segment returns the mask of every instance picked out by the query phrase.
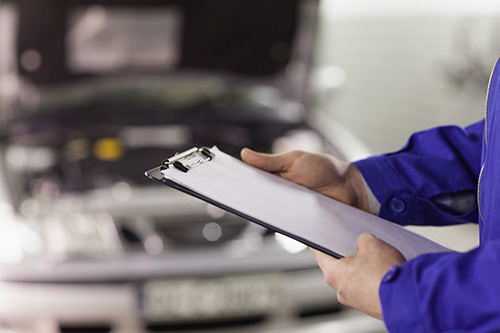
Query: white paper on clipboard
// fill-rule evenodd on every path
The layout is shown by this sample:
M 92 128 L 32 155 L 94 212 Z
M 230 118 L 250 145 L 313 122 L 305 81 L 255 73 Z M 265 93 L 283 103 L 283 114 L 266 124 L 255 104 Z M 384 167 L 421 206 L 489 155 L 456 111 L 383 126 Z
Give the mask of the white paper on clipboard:
M 176 167 L 159 167 L 146 172 L 147 176 L 241 216 L 249 220 L 284 234 L 314 248 L 339 258 L 356 255 L 356 240 L 359 235 L 366 232 L 372 234 L 397 248 L 408 260 L 425 253 L 452 251 L 445 247 L 398 225 L 335 200 L 272 174 L 253 167 L 221 151 L 215 146 L 208 150 L 212 157 L 202 159 L 179 155 L 187 159 L 188 167 L 182 171 Z

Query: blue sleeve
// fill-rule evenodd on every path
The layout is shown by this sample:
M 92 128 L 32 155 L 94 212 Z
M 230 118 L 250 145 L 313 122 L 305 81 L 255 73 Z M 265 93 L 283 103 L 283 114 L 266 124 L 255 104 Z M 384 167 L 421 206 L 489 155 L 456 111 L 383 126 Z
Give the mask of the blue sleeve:
M 500 241 L 492 241 L 466 253 L 444 253 L 423 255 L 401 265 L 401 267 L 393 266 L 383 278 L 379 290 L 384 320 L 389 332 L 497 332 L 500 327 L 500 297 L 492 297 L 492 295 L 500 295 L 500 265 Z
M 371 189 L 381 204 L 379 216 L 402 225 L 444 225 L 477 222 L 478 214 L 475 197 L 480 166 L 482 139 L 484 120 L 467 127 L 449 126 L 439 127 L 417 133 L 412 136 L 404 147 L 398 152 L 376 156 L 353 163 L 360 171 Z M 434 198 L 440 198 L 443 194 L 468 193 L 469 199 L 472 203 L 468 211 L 458 213 L 445 208 Z

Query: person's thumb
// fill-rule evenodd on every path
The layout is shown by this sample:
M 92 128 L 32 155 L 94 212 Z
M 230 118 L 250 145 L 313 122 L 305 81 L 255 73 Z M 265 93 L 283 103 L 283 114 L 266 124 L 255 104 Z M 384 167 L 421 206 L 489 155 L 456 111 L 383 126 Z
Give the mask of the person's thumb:
M 291 160 L 287 154 L 275 155 L 256 152 L 248 148 L 244 148 L 240 153 L 242 160 L 248 164 L 263 170 L 271 172 L 280 172 L 286 170 L 290 164 Z

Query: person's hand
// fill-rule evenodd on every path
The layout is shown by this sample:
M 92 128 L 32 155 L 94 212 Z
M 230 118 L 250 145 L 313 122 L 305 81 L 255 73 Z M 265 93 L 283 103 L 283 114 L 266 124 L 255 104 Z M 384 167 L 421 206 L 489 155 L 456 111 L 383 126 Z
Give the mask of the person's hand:
M 395 248 L 381 240 L 370 234 L 364 233 L 359 236 L 357 240 L 358 253 L 354 256 L 340 259 L 336 259 L 331 256 L 316 250 L 312 249 L 313 254 L 324 275 L 326 281 L 329 286 L 336 290 L 338 301 L 345 305 L 353 307 L 375 318 L 382 319 L 382 314 L 379 296 L 379 289 L 382 278 L 391 266 L 395 265 L 399 265 L 406 261 L 403 255 Z
M 364 210 L 369 212 L 369 203 L 361 174 L 357 168 L 353 165 L 339 160 L 331 156 L 300 151 L 294 151 L 282 154 L 268 154 L 258 153 L 246 148 L 241 151 L 241 157 L 244 162 L 263 170 L 274 173 L 286 179 L 294 182 L 342 202 Z
M 336 259 L 331 256 L 316 250 L 312 250 L 318 264 L 322 271 L 328 284 L 337 291 L 337 296 L 340 303 L 354 307 L 367 314 L 382 320 L 381 306 L 378 291 L 383 276 L 392 265 L 399 265 L 406 260 L 396 248 L 369 234 L 361 234 L 357 240 L 358 253 L 354 256 L 341 259 Z M 330 156 L 297 151 L 276 155 L 257 153 L 247 149 L 242 149 L 241 156 L 243 161 L 260 169 L 274 173 L 284 178 L 326 195 L 340 201 L 369 212 L 369 204 L 361 173 L 354 165 L 341 161 Z

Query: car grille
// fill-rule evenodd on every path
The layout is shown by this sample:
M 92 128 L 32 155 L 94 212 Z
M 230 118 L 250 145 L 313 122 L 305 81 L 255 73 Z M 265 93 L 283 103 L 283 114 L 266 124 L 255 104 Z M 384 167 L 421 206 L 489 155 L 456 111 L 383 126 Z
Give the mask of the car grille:
M 266 320 L 266 316 L 250 316 L 252 317 L 236 318 L 229 319 L 223 320 L 213 320 L 207 321 L 171 323 L 158 323 L 150 324 L 146 325 L 145 329 L 149 332 L 161 332 L 184 331 L 206 330 L 210 329 L 212 330 L 234 328 L 242 326 L 256 325 Z
M 249 222 L 235 216 L 229 216 L 225 218 L 216 220 L 212 220 L 204 216 L 200 217 L 195 217 L 187 218 L 173 222 L 169 219 L 167 220 L 159 218 L 154 220 L 154 228 L 161 237 L 170 244 L 178 246 L 193 246 L 221 244 L 239 237 L 243 233 Z
M 215 219 L 207 215 L 201 214 L 192 216 L 180 216 L 156 217 L 138 220 L 126 218 L 119 218 L 115 220 L 122 241 L 126 248 L 136 249 L 144 246 L 145 240 L 150 236 L 154 234 L 161 238 L 163 244 L 169 247 L 174 247 L 181 248 L 186 247 L 197 248 L 205 246 L 214 246 L 223 244 L 229 241 L 243 237 L 245 231 L 249 225 L 249 222 L 241 218 L 231 214 L 225 214 L 225 216 Z

